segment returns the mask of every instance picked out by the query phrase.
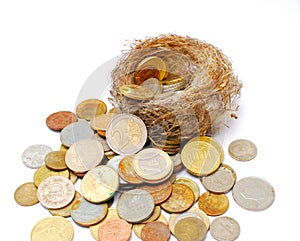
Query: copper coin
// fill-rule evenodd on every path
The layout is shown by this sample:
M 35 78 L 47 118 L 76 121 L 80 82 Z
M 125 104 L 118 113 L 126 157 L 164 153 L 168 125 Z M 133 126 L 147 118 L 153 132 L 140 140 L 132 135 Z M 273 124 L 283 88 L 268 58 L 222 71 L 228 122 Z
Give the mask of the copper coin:
M 132 154 L 131 156 L 127 156 L 121 159 L 121 160 L 118 166 L 118 172 L 121 178 L 127 182 L 133 184 L 139 184 L 143 183 L 138 177 L 135 172 L 132 165 L 133 165 L 134 156 Z
M 121 219 L 115 218 L 113 218 L 106 221 L 99 226 L 98 234 L 99 240 L 100 241 L 127 241 L 130 239 L 131 235 L 131 228 L 129 224 L 125 221 Z
M 60 131 L 66 126 L 71 123 L 76 122 L 78 119 L 76 115 L 72 112 L 68 111 L 58 111 L 60 112 L 56 112 L 50 115 L 46 118 L 46 124 L 49 129 L 56 131 Z
M 173 187 L 171 196 L 169 198 L 166 202 L 162 203 L 161 206 L 164 210 L 170 213 L 178 213 L 183 212 L 190 208 L 194 203 L 195 198 L 192 190 L 187 186 L 183 184 L 175 183 L 171 185 Z
M 167 225 L 162 222 L 158 221 L 154 221 L 147 224 L 142 228 L 141 233 L 141 237 L 142 241 L 168 241 L 171 235 L 170 231 Z
M 66 166 L 65 158 L 66 152 L 64 151 L 52 151 L 45 156 L 44 160 L 47 167 L 53 170 L 57 170 L 58 171 L 67 169 L 67 164 Z
M 23 184 L 17 188 L 14 194 L 14 198 L 16 202 L 20 205 L 25 206 L 31 206 L 39 202 L 37 195 L 37 187 L 32 182 L 28 182 Z
M 103 114 L 105 114 L 107 110 L 107 108 L 106 104 L 102 101 L 98 99 L 87 99 L 78 104 L 76 108 L 76 113 L 80 119 L 91 120 L 96 116 Z
M 229 206 L 229 201 L 226 195 L 224 194 L 217 194 L 209 192 L 204 192 L 200 197 L 198 203 L 200 209 L 204 211 L 207 215 L 212 216 L 217 216 L 225 213 L 227 210 Z
M 166 181 L 166 182 L 160 184 L 154 185 L 147 185 L 139 187 L 137 188 L 142 189 L 148 191 L 153 197 L 156 205 L 165 202 L 170 196 L 172 192 L 172 185 L 170 181 Z
M 152 78 L 160 79 L 160 72 L 157 68 L 150 66 L 148 66 L 138 71 L 135 77 L 135 84 L 140 85 L 146 80 Z

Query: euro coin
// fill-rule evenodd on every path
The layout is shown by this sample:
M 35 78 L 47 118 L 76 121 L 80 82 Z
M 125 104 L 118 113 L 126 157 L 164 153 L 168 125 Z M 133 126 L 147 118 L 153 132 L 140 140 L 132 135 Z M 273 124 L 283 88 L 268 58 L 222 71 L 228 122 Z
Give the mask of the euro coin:
M 88 99 L 79 103 L 76 108 L 76 113 L 80 119 L 91 120 L 96 116 L 103 114 L 105 114 L 107 110 L 107 108 L 106 104 L 102 101 L 98 99 Z

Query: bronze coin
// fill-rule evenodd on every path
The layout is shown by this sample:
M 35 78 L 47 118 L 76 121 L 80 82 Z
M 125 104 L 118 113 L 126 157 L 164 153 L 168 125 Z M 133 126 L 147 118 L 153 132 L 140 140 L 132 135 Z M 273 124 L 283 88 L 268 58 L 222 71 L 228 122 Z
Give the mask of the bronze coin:
M 107 110 L 107 108 L 106 104 L 102 101 L 98 99 L 86 99 L 78 104 L 76 108 L 76 113 L 80 119 L 91 120 L 95 117 L 102 114 L 105 114 Z
M 46 124 L 49 129 L 56 131 L 60 131 L 66 126 L 73 122 L 76 122 L 78 119 L 76 115 L 72 112 L 68 111 L 58 111 L 60 112 L 56 112 L 50 115 L 46 118 Z
M 23 184 L 17 188 L 14 194 L 14 198 L 16 202 L 20 205 L 25 206 L 31 206 L 39 202 L 37 195 L 37 187 L 32 182 L 28 182 Z
M 136 73 L 135 80 L 135 84 L 139 85 L 143 83 L 146 80 L 150 78 L 154 78 L 159 79 L 160 77 L 160 71 L 156 68 L 151 66 L 147 66 Z
M 106 221 L 100 225 L 98 231 L 98 235 L 99 241 L 127 241 L 130 239 L 131 235 L 131 228 L 129 224 L 125 221 L 121 219 L 117 218 L 113 218 Z
M 207 215 L 212 216 L 217 216 L 225 213 L 227 210 L 229 206 L 229 201 L 226 195 L 224 194 L 218 194 L 212 193 L 208 191 L 208 192 L 203 193 L 200 197 L 198 203 L 200 209 L 204 211 Z
M 170 238 L 171 233 L 167 225 L 162 222 L 158 221 L 154 221 L 147 224 L 142 228 L 141 233 L 141 237 L 142 241 L 168 241 Z

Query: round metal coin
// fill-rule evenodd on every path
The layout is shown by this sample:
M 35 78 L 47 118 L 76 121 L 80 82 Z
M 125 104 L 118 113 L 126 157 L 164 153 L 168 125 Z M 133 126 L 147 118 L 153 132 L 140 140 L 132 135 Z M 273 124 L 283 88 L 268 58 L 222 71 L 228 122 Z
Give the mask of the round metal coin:
M 23 184 L 17 188 L 14 194 L 14 198 L 16 202 L 20 205 L 25 206 L 31 206 L 39 202 L 37 195 L 37 187 L 32 182 L 28 182 Z
M 22 160 L 25 166 L 29 167 L 30 168 L 36 169 L 40 167 L 44 164 L 44 158 L 48 153 L 52 151 L 52 148 L 46 145 L 42 144 L 38 144 L 30 146 L 29 147 L 25 149 L 22 155 Z
M 167 241 L 169 240 L 171 235 L 170 231 L 168 227 L 165 223 L 158 221 L 154 221 L 147 224 L 142 228 L 141 233 L 141 239 L 144 241 Z
M 230 156 L 239 161 L 247 161 L 251 160 L 256 157 L 257 153 L 257 149 L 256 145 L 252 142 L 248 140 L 244 139 L 239 139 L 230 143 L 228 149 Z
M 240 234 L 240 226 L 237 221 L 230 217 L 224 216 L 223 217 L 219 217 L 213 220 L 213 222 L 211 224 L 210 232 L 211 234 L 216 240 L 221 241 L 232 241 L 237 239 Z
M 130 239 L 131 235 L 131 226 L 125 221 L 121 219 L 117 218 L 112 218 L 103 223 L 99 226 L 98 235 L 99 241 L 127 241 Z
M 223 214 L 228 210 L 229 206 L 229 200 L 225 194 L 217 194 L 209 192 L 204 192 L 200 197 L 198 203 L 200 209 L 204 211 L 207 215 L 212 216 L 217 216 Z
M 60 112 L 56 112 L 48 116 L 46 120 L 46 124 L 49 129 L 56 131 L 60 131 L 67 125 L 77 121 L 78 120 L 77 116 L 73 113 L 69 111 L 58 111 Z
M 87 120 L 91 120 L 96 116 L 103 114 L 105 114 L 107 110 L 107 108 L 106 104 L 102 101 L 98 99 L 87 99 L 78 104 L 76 108 L 76 112 L 79 118 L 81 118 Z

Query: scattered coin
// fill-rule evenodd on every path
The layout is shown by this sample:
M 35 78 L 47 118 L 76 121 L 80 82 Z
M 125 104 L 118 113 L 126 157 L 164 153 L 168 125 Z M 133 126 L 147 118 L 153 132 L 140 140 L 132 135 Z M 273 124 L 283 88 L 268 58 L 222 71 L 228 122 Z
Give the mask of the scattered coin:
M 44 161 L 47 167 L 53 170 L 57 170 L 58 171 L 67 169 L 67 164 L 66 166 L 65 158 L 66 152 L 62 151 L 54 151 L 50 152 L 45 156 Z
M 247 161 L 251 160 L 256 157 L 257 153 L 257 149 L 256 145 L 252 142 L 248 140 L 244 139 L 239 139 L 230 143 L 228 150 L 231 157 L 239 161 Z
M 47 208 L 56 209 L 64 207 L 70 203 L 73 199 L 75 194 L 75 189 L 73 183 L 68 179 L 64 177 L 60 176 L 52 176 L 42 181 L 38 188 L 38 193 L 37 191 L 39 201 L 43 206 Z
M 139 184 L 143 183 L 138 177 L 135 172 L 133 168 L 133 163 L 134 157 L 132 154 L 121 159 L 118 166 L 118 172 L 121 178 L 126 182 L 132 184 Z
M 131 228 L 129 224 L 125 221 L 121 219 L 116 218 L 112 218 L 101 224 L 99 227 L 98 233 L 99 241 L 127 241 L 130 239 L 131 235 Z
M 140 85 L 141 85 L 146 81 L 151 78 L 159 79 L 160 77 L 160 73 L 158 69 L 154 67 L 150 66 L 148 66 L 138 71 L 136 71 L 135 79 L 134 79 L 135 84 Z
M 67 151 L 69 147 L 67 147 L 62 144 L 61 145 L 59 151 L 63 151 L 66 152 Z
M 57 240 L 72 241 L 73 239 L 74 233 L 74 229 L 70 221 L 62 217 L 58 217 L 56 216 L 54 217 L 48 217 L 43 219 L 36 223 L 32 230 L 30 238 L 31 238 L 31 241 L 59 241 Z
M 127 156 L 125 155 L 117 155 L 113 157 L 105 164 L 110 167 L 111 167 L 118 173 L 119 170 L 118 169 L 119 164 L 121 160 L 125 157 Z M 120 185 L 124 185 L 128 184 L 125 180 L 120 177 L 119 180 L 120 178 Z
M 22 155 L 22 160 L 25 166 L 29 167 L 30 168 L 36 169 L 40 167 L 44 164 L 44 158 L 48 153 L 52 151 L 52 148 L 46 145 L 42 144 L 38 144 L 30 146 L 29 147 L 25 149 Z
M 160 81 L 156 78 L 150 78 L 146 80 L 141 83 L 141 86 L 145 87 L 151 90 L 154 94 L 154 96 L 162 93 L 162 85 Z
M 107 114 L 102 114 L 95 117 L 90 121 L 90 124 L 91 128 L 97 131 L 99 130 L 102 131 L 106 131 L 107 127 L 109 123 L 112 119 L 112 118 L 116 116 L 118 114 L 113 113 L 109 113 Z
M 233 241 L 237 239 L 240 233 L 240 227 L 237 221 L 231 217 L 223 216 L 224 217 L 219 217 L 213 220 L 210 231 L 211 235 L 217 240 L 220 241 Z
M 261 211 L 266 209 L 270 207 L 273 203 L 275 199 L 275 193 L 274 189 L 270 183 L 265 180 L 261 178 L 255 177 L 246 177 L 241 179 L 237 182 L 233 188 L 232 194 L 234 199 L 238 205 L 245 209 L 253 211 Z
M 137 71 L 142 69 L 146 67 L 152 67 L 159 70 L 160 75 L 159 76 L 159 80 L 161 80 L 166 76 L 167 68 L 166 63 L 160 58 L 156 56 L 151 56 L 144 58 L 138 65 L 136 69 L 137 69 Z
M 106 104 L 102 101 L 98 99 L 87 99 L 78 104 L 76 108 L 76 113 L 80 119 L 91 120 L 96 116 L 103 114 L 105 114 L 107 110 L 107 108 Z
M 168 227 L 165 223 L 158 221 L 154 221 L 149 223 L 148 223 L 142 228 L 141 233 L 141 239 L 144 241 L 168 241 L 171 235 Z
M 161 207 L 159 205 L 155 206 L 155 207 L 152 214 L 148 219 L 144 220 L 140 223 L 145 224 L 146 224 L 154 221 L 158 219 L 161 214 Z
M 175 172 L 177 172 L 181 170 L 183 165 L 182 166 L 181 155 L 182 154 L 178 153 L 175 155 L 170 156 L 172 161 L 173 161 L 174 171 Z
M 199 199 L 200 195 L 200 189 L 197 183 L 191 179 L 189 178 L 181 177 L 177 179 L 176 178 L 175 183 L 181 183 L 186 185 L 193 191 L 195 199 L 195 202 Z
M 204 192 L 200 197 L 198 203 L 200 209 L 204 211 L 207 215 L 212 216 L 217 216 L 225 213 L 227 210 L 229 206 L 229 201 L 226 195 L 224 194 L 217 194 L 209 192 Z
M 154 97 L 154 93 L 149 89 L 143 86 L 131 84 L 127 85 L 123 85 L 120 89 L 121 93 L 128 98 L 136 100 L 141 100 L 141 101 L 145 100 L 149 100 L 153 98 Z
M 56 131 L 60 131 L 66 126 L 78 120 L 77 116 L 72 112 L 68 111 L 58 111 L 60 112 L 56 112 L 50 115 L 46 118 L 46 124 L 49 129 Z
M 154 200 L 151 194 L 147 191 L 138 189 L 134 189 L 126 192 L 123 192 L 120 197 L 117 204 L 117 211 L 120 217 L 125 220 L 131 223 L 137 223 L 142 221 L 150 217 L 152 214 L 154 210 Z
M 34 183 L 36 187 L 38 187 L 42 181 L 49 177 L 54 176 L 62 176 L 66 178 L 68 178 L 70 177 L 70 173 L 68 169 L 60 171 L 55 171 L 48 168 L 47 166 L 43 165 L 35 171 L 33 179 L 34 179 Z
M 145 125 L 143 121 L 138 117 L 134 115 L 128 114 L 121 114 L 114 117 L 109 124 L 107 131 L 107 142 L 110 147 L 115 153 L 122 154 L 133 154 L 141 150 L 145 144 L 147 139 L 147 130 Z
M 31 206 L 39 202 L 37 195 L 37 187 L 32 182 L 28 182 L 23 184 L 16 189 L 14 194 L 14 198 L 17 203 L 22 206 Z

